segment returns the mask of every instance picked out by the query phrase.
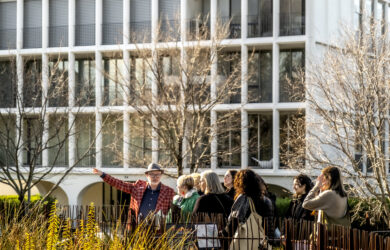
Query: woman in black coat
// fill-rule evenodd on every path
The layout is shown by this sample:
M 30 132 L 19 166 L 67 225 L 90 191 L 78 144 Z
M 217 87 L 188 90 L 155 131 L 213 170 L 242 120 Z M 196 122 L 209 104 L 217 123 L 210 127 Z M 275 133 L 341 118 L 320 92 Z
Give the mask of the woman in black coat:
M 205 194 L 198 198 L 194 207 L 193 214 L 198 213 L 214 213 L 223 214 L 226 219 L 229 214 L 233 203 L 233 199 L 228 196 L 222 186 L 216 173 L 210 171 L 206 171 L 201 174 L 200 182 L 201 190 Z
M 261 190 L 261 184 L 259 179 L 253 171 L 248 169 L 240 170 L 236 175 L 234 183 L 234 187 L 236 192 L 235 200 L 231 210 L 227 225 L 223 231 L 224 236 L 232 237 L 235 233 L 240 222 L 244 224 L 249 217 L 251 213 L 249 200 L 252 199 L 257 213 L 265 219 L 266 218 L 268 223 L 266 225 L 265 231 L 266 235 L 270 238 L 274 238 L 274 229 L 273 224 L 274 208 L 270 199 L 264 195 L 264 194 Z
M 302 206 L 303 202 L 305 199 L 307 195 L 312 188 L 313 184 L 311 180 L 307 175 L 301 174 L 295 177 L 294 176 L 293 188 L 295 192 L 295 193 L 287 211 L 286 216 L 287 218 L 291 218 L 299 220 L 301 219 L 308 220 L 314 220 L 314 217 L 311 210 L 304 209 Z

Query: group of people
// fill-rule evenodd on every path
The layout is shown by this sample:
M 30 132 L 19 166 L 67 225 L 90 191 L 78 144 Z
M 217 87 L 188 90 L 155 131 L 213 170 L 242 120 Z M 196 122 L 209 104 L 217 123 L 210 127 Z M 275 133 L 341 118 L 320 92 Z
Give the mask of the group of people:
M 265 233 L 268 237 L 273 238 L 275 233 L 272 219 L 275 215 L 275 198 L 268 192 L 266 183 L 260 176 L 250 169 L 234 170 L 228 170 L 224 177 L 224 181 L 222 185 L 217 174 L 210 170 L 193 174 L 180 176 L 177 180 L 177 193 L 171 188 L 161 183 L 161 178 L 164 171 L 157 163 L 151 163 L 145 172 L 147 181 L 139 180 L 134 183 L 125 182 L 93 168 L 93 172 L 101 177 L 103 181 L 114 187 L 131 195 L 129 218 L 132 218 L 131 224 L 135 224 L 152 213 L 162 213 L 170 218 L 173 208 L 181 212 L 183 218 L 189 219 L 193 214 L 202 213 L 222 214 L 227 222 L 221 233 L 225 236 L 233 236 L 238 226 L 246 221 L 251 214 L 251 202 L 259 216 L 268 218 Z M 340 171 L 337 167 L 329 166 L 324 169 L 314 185 L 308 175 L 300 174 L 294 178 L 293 187 L 295 193 L 287 212 L 287 217 L 298 219 L 313 220 L 317 217 L 318 222 L 329 224 L 338 224 L 346 226 L 350 225 L 346 192 L 344 190 Z

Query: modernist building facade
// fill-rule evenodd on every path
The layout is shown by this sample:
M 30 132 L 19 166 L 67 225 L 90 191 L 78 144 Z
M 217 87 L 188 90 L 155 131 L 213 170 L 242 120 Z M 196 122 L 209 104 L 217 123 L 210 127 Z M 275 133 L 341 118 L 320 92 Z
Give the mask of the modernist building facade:
M 237 118 L 241 124 L 241 129 L 221 140 L 211 145 L 211 152 L 216 154 L 221 147 L 228 151 L 237 146 L 241 148 L 240 152 L 233 152 L 225 158 L 211 157 L 209 167 L 221 175 L 229 168 L 241 168 L 252 167 L 265 178 L 268 183 L 291 190 L 292 177 L 297 173 L 288 169 L 280 159 L 280 145 L 290 136 L 282 132 L 290 117 L 305 109 L 305 100 L 292 101 L 285 89 L 285 76 L 292 78 L 297 74 L 296 70 L 309 64 L 312 57 L 336 34 L 341 23 L 357 24 L 361 4 L 377 18 L 388 19 L 389 2 L 376 0 L 317 0 L 313 1 L 297 0 L 16 0 L 0 0 L 0 63 L 5 65 L 12 60 L 16 60 L 16 72 L 22 73 L 27 67 L 42 72 L 42 89 L 49 89 L 51 84 L 48 80 L 49 69 L 59 55 L 63 58 L 58 68 L 66 71 L 68 88 L 67 98 L 63 101 L 67 107 L 77 106 L 74 100 L 83 100 L 82 115 L 69 112 L 63 114 L 71 125 L 75 121 L 74 129 L 79 132 L 79 136 L 69 136 L 66 146 L 61 149 L 57 159 L 55 172 L 61 173 L 78 161 L 79 154 L 96 138 L 92 154 L 81 160 L 55 193 L 63 204 L 86 204 L 93 200 L 96 204 L 116 203 L 120 194 L 101 183 L 99 178 L 91 174 L 91 167 L 96 167 L 125 180 L 132 181 L 143 177 L 143 170 L 139 165 L 123 160 L 142 155 L 149 155 L 152 161 L 158 162 L 162 154 L 155 150 L 147 152 L 146 145 L 156 148 L 159 141 L 138 137 L 133 139 L 139 144 L 136 150 L 127 143 L 116 145 L 122 156 L 117 159 L 111 148 L 106 147 L 117 134 L 131 134 L 131 120 L 133 115 L 124 102 L 118 102 L 116 97 L 121 94 L 113 82 L 105 78 L 100 68 L 115 75 L 120 65 L 137 60 L 135 52 L 140 44 L 154 45 L 158 42 L 156 30 L 162 20 L 161 30 L 169 23 L 178 22 L 181 28 L 176 36 L 185 42 L 190 39 L 185 34 L 198 32 L 200 23 L 198 17 L 208 17 L 205 25 L 210 27 L 212 37 L 218 20 L 231 20 L 228 38 L 223 41 L 233 51 L 239 54 L 243 74 L 240 95 L 216 107 L 213 111 L 217 117 L 218 113 L 234 109 L 241 111 Z M 14 101 L 9 91 L 30 91 L 29 79 L 18 78 L 16 90 L 8 85 L 7 77 L 3 71 L 0 80 L 1 94 L 0 107 L 4 112 Z M 255 50 L 253 65 L 256 70 L 255 76 L 245 81 L 245 74 L 248 70 L 248 55 Z M 122 116 L 124 121 L 106 127 L 102 125 L 104 118 L 108 114 Z M 48 180 L 37 186 L 42 194 L 59 178 L 53 173 Z M 54 159 L 49 150 L 42 152 L 39 164 L 46 166 Z M 35 125 L 32 120 L 25 123 L 22 138 L 28 140 L 28 131 Z M 18 162 L 27 162 L 28 153 L 23 153 L 18 157 Z M 248 139 L 256 138 L 257 144 L 249 146 Z M 47 124 L 50 129 L 50 112 L 48 108 Z M 165 179 L 174 187 L 175 180 Z M 211 74 L 218 75 L 218 70 L 212 70 Z

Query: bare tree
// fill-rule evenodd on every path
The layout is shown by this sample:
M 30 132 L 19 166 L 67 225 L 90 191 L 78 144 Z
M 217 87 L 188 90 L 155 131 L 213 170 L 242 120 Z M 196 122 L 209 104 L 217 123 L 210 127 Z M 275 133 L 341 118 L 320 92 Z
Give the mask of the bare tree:
M 217 34 L 210 40 L 207 18 L 198 22 L 197 29 L 187 36 L 189 41 L 183 42 L 178 40 L 177 30 L 180 30 L 177 23 L 165 23 L 161 26 L 156 47 L 144 45 L 136 47 L 136 51 L 132 53 L 129 65 L 125 66 L 120 77 L 113 77 L 107 71 L 104 75 L 114 81 L 120 88 L 125 105 L 129 106 L 130 116 L 130 137 L 125 143 L 129 144 L 131 151 L 128 161 L 130 166 L 141 166 L 151 161 L 153 151 L 159 153 L 159 162 L 168 167 L 176 167 L 178 176 L 182 175 L 186 163 L 192 173 L 202 167 L 210 166 L 210 157 L 217 157 L 219 161 L 232 162 L 236 156 L 240 157 L 240 146 L 231 149 L 222 148 L 226 143 L 222 137 L 236 137 L 240 145 L 240 117 L 237 108 L 217 113 L 217 119 L 210 119 L 218 104 L 241 103 L 240 93 L 241 83 L 241 56 L 239 51 L 233 51 L 221 44 L 221 40 L 228 35 L 229 25 L 217 25 Z M 219 146 L 220 151 L 215 155 L 210 154 L 212 141 L 217 135 L 225 144 Z M 153 146 L 152 140 L 158 141 L 158 146 Z
M 50 174 L 57 174 L 61 177 L 44 197 L 48 197 L 81 160 L 89 154 L 92 143 L 87 146 L 85 152 L 80 153 L 72 165 L 68 163 L 68 138 L 77 134 L 75 128 L 77 119 L 68 120 L 70 112 L 76 117 L 82 107 L 68 107 L 68 77 L 66 61 L 62 58 L 50 58 L 46 68 L 42 67 L 42 61 L 32 58 L 23 58 L 23 73 L 16 70 L 16 58 L 0 63 L 1 102 L 0 121 L 0 182 L 10 186 L 17 193 L 19 201 L 23 204 L 30 202 L 30 190 L 40 182 L 46 180 Z M 56 171 L 56 167 L 66 167 L 62 172 Z M 18 80 L 23 78 L 23 86 L 18 85 Z M 42 80 L 47 76 L 46 81 Z M 27 202 L 24 201 L 27 195 Z
M 337 166 L 342 170 L 349 194 L 360 198 L 355 208 L 355 216 L 359 216 L 358 212 L 364 204 L 368 205 L 368 211 L 372 220 L 381 221 L 390 226 L 389 144 L 390 79 L 388 74 L 390 62 L 390 46 L 387 29 L 384 25 L 371 19 L 366 20 L 362 18 L 359 32 L 352 29 L 345 29 L 339 42 L 328 45 L 324 44 L 321 58 L 311 62 L 310 67 L 306 68 L 307 78 L 303 73 L 298 81 L 290 82 L 290 90 L 294 93 L 293 86 L 301 88 L 306 84 L 306 92 L 299 92 L 305 94 L 307 103 L 306 116 L 297 116 L 289 121 L 284 132 L 293 135 L 282 144 L 282 148 L 293 147 L 292 154 L 282 154 L 282 161 L 290 167 L 302 170 L 307 169 L 313 174 L 318 170 L 328 165 Z

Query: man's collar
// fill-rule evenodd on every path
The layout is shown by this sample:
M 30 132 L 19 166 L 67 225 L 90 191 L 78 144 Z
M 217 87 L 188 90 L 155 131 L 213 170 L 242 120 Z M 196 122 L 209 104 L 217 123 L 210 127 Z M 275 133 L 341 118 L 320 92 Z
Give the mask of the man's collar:
M 161 182 L 160 182 L 155 190 L 152 191 L 160 191 L 161 186 Z M 148 181 L 147 188 L 148 189 L 152 190 L 150 183 Z

